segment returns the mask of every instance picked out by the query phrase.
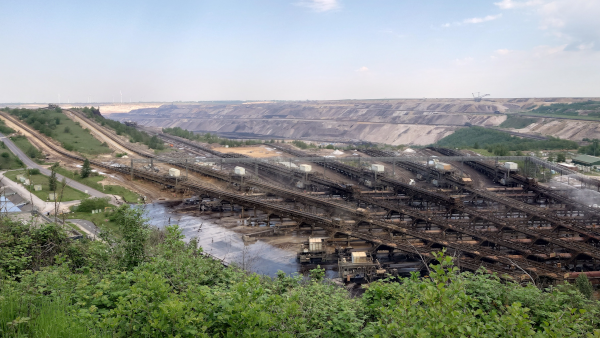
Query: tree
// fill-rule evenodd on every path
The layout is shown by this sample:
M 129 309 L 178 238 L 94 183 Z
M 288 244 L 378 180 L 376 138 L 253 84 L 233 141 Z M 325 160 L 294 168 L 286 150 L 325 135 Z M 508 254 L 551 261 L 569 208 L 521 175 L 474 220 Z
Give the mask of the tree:
M 33 159 L 37 158 L 38 152 L 38 151 L 35 147 L 31 146 L 27 149 L 26 154 L 26 155 L 32 159 Z
M 566 157 L 565 154 L 561 153 L 557 154 L 556 162 L 562 163 L 566 161 Z
M 64 133 L 70 133 L 70 128 L 67 126 L 65 126 L 64 131 L 63 129 Z
M 81 169 L 81 170 L 80 174 L 81 178 L 87 178 L 91 174 L 91 170 L 90 163 L 88 159 L 85 159 L 85 160 Z
M 577 278 L 575 282 L 575 285 L 580 292 L 588 299 L 592 299 L 593 291 L 593 287 L 586 274 L 582 272 Z
M 473 148 L 475 149 L 479 149 L 479 143 L 477 142 L 475 142 Z
M 48 177 L 48 186 L 50 189 L 50 191 L 52 191 L 56 192 L 56 187 L 57 187 L 56 183 L 59 181 L 56 178 L 56 169 L 58 169 L 58 163 L 59 162 L 55 163 L 50 167 L 50 177 Z
M 121 238 L 115 242 L 113 246 L 121 263 L 124 268 L 131 269 L 143 262 L 146 256 L 145 251 L 145 245 L 150 233 L 150 226 L 147 222 L 147 219 L 143 218 L 144 210 L 139 208 L 133 208 L 128 205 L 123 205 L 117 209 L 111 218 L 118 226 L 119 233 Z

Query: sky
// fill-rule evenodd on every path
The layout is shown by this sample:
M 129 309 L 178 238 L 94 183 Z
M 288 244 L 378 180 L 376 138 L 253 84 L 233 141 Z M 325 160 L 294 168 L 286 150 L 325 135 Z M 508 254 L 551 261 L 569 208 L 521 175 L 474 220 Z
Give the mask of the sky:
M 482 92 L 497 97 L 600 97 L 600 0 L 293 0 L 135 1 L 58 1 L 0 0 L 0 103 L 33 102 L 47 103 L 62 102 L 149 102 L 232 100 L 308 100 L 471 97 L 472 93 Z

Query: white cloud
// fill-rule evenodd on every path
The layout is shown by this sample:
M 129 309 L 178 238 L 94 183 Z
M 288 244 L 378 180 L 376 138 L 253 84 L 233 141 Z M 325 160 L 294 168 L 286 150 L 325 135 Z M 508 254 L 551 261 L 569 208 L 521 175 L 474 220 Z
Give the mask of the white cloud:
M 466 57 L 466 58 L 459 59 L 455 59 L 453 62 L 455 65 L 460 66 L 464 66 L 472 64 L 474 62 L 474 58 L 470 57 Z
M 364 73 L 369 71 L 369 68 L 368 68 L 364 66 L 360 68 L 355 71 L 360 72 Z
M 567 44 L 566 50 L 572 51 L 581 50 L 600 50 L 600 19 L 600 0 L 535 0 L 523 1 L 503 0 L 500 2 L 496 2 L 495 5 L 502 9 L 515 9 L 527 7 L 539 16 L 540 20 L 540 28 L 547 31 L 559 39 L 563 43 Z
M 496 54 L 503 55 L 507 55 L 513 51 L 506 49 L 499 49 L 495 51 Z
M 341 7 L 339 0 L 305 0 L 296 4 L 301 6 L 310 8 L 316 12 L 325 12 L 338 9 Z
M 497 15 L 489 15 L 482 18 L 472 18 L 463 20 L 462 24 L 474 24 L 479 23 L 496 20 L 497 19 L 503 16 L 501 15 L 503 14 L 499 14 Z
M 516 8 L 529 7 L 539 5 L 543 3 L 541 0 L 519 1 L 507 0 L 503 0 L 500 2 L 493 3 L 497 6 L 502 9 L 511 9 Z
M 453 26 L 460 26 L 470 24 L 476 24 L 491 21 L 498 19 L 502 17 L 502 13 L 495 15 L 488 15 L 484 17 L 479 17 L 464 19 L 463 21 L 443 24 L 442 27 L 447 28 Z

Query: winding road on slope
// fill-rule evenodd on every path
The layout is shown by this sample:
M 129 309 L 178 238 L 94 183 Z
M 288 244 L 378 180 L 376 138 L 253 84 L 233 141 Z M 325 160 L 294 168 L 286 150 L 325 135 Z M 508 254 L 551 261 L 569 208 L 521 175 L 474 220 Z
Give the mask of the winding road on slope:
M 18 157 L 23 161 L 28 168 L 34 168 L 39 169 L 42 174 L 49 176 L 52 172 L 48 169 L 44 168 L 36 163 L 32 160 L 6 136 L 0 133 L 0 140 Z M 115 198 L 111 195 L 108 195 L 96 190 L 76 181 L 69 179 L 57 173 L 56 175 L 60 182 L 64 178 L 65 178 L 67 185 L 82 192 L 86 192 L 93 197 L 109 197 L 113 203 Z

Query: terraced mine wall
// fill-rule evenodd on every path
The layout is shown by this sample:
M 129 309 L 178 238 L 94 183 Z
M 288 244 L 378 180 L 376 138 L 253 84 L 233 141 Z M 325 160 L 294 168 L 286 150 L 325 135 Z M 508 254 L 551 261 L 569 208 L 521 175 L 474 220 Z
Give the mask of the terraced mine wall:
M 506 111 L 506 107 L 489 102 L 479 102 L 454 100 L 450 102 L 433 102 L 421 100 L 405 100 L 401 101 L 379 102 L 345 101 L 273 103 L 216 105 L 164 105 L 158 108 L 138 109 L 126 114 L 113 114 L 109 117 L 121 121 L 132 121 L 147 127 L 180 127 L 192 131 L 217 133 L 225 136 L 304 139 L 337 142 L 351 142 L 362 141 L 395 144 L 412 144 L 423 145 L 433 143 L 466 125 L 496 126 L 505 120 L 506 116 L 495 112 Z
M 112 109 L 102 113 L 113 119 L 123 121 L 134 121 L 143 126 L 152 127 L 178 127 L 197 132 L 209 132 L 232 138 L 271 138 L 300 139 L 331 142 L 357 142 L 361 141 L 399 145 L 425 145 L 433 143 L 468 124 L 486 127 L 496 127 L 506 120 L 507 114 L 526 110 L 542 105 L 585 101 L 590 98 L 515 98 L 511 99 L 485 99 L 477 103 L 470 99 L 431 99 L 367 100 L 273 102 L 236 102 L 224 104 L 168 104 L 157 107 L 134 109 L 127 113 L 111 113 Z M 592 138 L 600 129 L 600 123 L 596 122 L 545 118 L 539 118 L 536 122 L 524 129 L 512 130 L 536 136 L 551 136 L 579 141 L 585 138 Z

